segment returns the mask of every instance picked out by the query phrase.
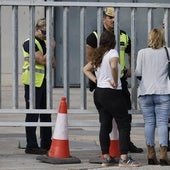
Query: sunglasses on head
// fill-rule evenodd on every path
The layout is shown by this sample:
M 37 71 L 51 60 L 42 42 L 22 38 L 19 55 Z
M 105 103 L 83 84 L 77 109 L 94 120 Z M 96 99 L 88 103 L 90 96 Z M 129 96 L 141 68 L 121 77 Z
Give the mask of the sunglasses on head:
M 41 33 L 44 35 L 46 35 L 46 31 L 45 30 L 41 30 L 40 28 Z

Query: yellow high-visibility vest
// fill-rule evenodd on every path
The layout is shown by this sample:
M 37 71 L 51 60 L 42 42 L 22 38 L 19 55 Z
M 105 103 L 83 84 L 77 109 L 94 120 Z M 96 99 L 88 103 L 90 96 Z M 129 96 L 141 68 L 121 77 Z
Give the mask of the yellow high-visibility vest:
M 22 68 L 22 83 L 25 85 L 30 85 L 30 64 L 29 60 L 30 54 L 23 49 L 24 63 L 23 67 Z M 45 74 L 45 67 L 44 65 L 36 64 L 35 65 L 35 87 L 41 87 Z M 39 51 L 43 53 L 43 50 L 41 45 L 38 40 L 35 39 L 35 43 L 37 46 L 39 50 Z M 28 40 L 27 38 L 26 42 Z
M 120 54 L 119 60 L 120 66 L 121 64 L 121 68 L 122 72 L 121 70 L 121 76 L 119 77 L 123 77 L 126 64 L 125 55 L 125 50 L 127 47 L 129 39 L 127 34 L 126 34 L 122 32 L 120 34 L 120 50 L 119 54 L 120 52 L 119 56 Z M 93 31 L 93 33 L 96 37 L 98 40 L 98 35 L 96 31 Z
M 119 62 L 121 66 L 121 71 L 122 69 L 121 74 L 120 78 L 121 77 L 125 76 L 124 75 L 124 71 L 126 67 L 125 52 L 126 47 L 127 49 L 128 42 L 129 40 L 128 35 L 122 32 L 120 34 L 120 52 L 119 56 L 120 54 L 120 58 Z

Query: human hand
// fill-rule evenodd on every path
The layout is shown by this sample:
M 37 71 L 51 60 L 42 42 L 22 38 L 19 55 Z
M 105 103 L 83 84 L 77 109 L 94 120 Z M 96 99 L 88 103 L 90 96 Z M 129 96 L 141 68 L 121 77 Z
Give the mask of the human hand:
M 125 76 L 126 77 L 131 77 L 131 69 L 127 69 Z
M 110 85 L 115 89 L 117 88 L 118 84 L 117 82 L 113 82 L 109 81 Z

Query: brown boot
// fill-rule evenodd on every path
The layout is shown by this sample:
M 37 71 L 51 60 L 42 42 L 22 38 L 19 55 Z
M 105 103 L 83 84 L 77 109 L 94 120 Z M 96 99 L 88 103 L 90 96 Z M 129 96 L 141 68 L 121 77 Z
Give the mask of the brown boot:
M 160 146 L 160 165 L 170 165 L 170 161 L 167 154 L 167 147 L 165 146 Z
M 148 157 L 147 155 L 148 161 L 148 165 L 158 165 L 159 163 L 157 159 L 155 150 L 154 146 L 148 146 L 150 145 L 147 146 L 148 150 Z

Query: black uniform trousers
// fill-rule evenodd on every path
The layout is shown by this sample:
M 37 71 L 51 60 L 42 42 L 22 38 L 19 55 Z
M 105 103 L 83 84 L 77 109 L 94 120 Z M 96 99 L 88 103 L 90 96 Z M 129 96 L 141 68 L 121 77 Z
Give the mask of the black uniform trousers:
M 38 109 L 46 109 L 46 79 L 44 79 L 44 80 L 41 87 L 36 87 L 35 90 L 35 108 Z M 50 148 L 51 144 L 52 128 L 50 127 L 40 127 L 40 147 L 47 150 Z M 26 127 L 26 132 L 27 148 L 38 148 L 38 144 L 36 134 L 36 128 L 38 127 Z M 40 122 L 51 122 L 51 114 L 26 114 L 26 118 L 25 121 L 28 122 L 38 122 L 38 119 L 40 119 Z M 29 109 L 29 85 L 25 85 L 25 95 L 26 109 Z

